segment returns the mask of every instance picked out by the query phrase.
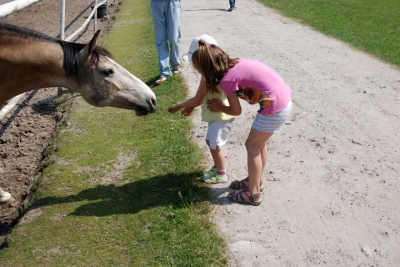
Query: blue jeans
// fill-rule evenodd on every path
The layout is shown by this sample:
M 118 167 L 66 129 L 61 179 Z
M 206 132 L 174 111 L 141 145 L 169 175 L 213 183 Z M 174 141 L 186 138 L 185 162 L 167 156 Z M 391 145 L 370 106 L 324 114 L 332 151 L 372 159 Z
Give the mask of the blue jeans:
M 235 7 L 235 0 L 229 0 L 229 2 L 231 7 Z
M 174 70 L 180 66 L 179 51 L 181 32 L 181 0 L 152 0 L 151 5 L 154 29 L 156 38 L 156 46 L 158 50 L 160 71 L 160 76 L 167 77 L 171 76 L 172 72 L 170 66 L 170 64 Z

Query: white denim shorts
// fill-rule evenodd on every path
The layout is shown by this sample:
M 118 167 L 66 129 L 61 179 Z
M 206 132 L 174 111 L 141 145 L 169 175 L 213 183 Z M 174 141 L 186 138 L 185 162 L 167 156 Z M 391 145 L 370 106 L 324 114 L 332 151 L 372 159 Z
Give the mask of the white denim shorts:
M 290 100 L 287 106 L 280 112 L 276 114 L 272 115 L 268 115 L 257 114 L 257 115 L 252 125 L 252 127 L 258 131 L 263 132 L 276 132 L 281 129 L 281 128 L 284 124 L 289 116 L 292 108 L 292 101 Z
M 208 124 L 208 130 L 206 136 L 206 140 L 210 141 L 209 142 L 210 147 L 212 150 L 216 150 L 217 146 L 220 150 L 224 146 L 228 139 L 230 133 L 232 129 L 232 125 L 235 118 L 232 118 L 232 119 L 224 121 L 220 121 L 210 122 Z

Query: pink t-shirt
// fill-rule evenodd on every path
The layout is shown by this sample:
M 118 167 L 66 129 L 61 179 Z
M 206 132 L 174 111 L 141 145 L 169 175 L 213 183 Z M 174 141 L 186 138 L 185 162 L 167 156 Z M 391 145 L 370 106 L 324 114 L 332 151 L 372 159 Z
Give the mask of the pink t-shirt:
M 245 100 L 251 104 L 260 103 L 260 108 L 259 113 L 265 115 L 271 115 L 281 112 L 287 105 L 291 97 L 292 90 L 276 72 L 265 64 L 254 60 L 244 59 L 240 59 L 238 63 L 226 73 L 220 82 L 220 86 L 228 97 L 232 93 L 236 92 L 240 98 Z

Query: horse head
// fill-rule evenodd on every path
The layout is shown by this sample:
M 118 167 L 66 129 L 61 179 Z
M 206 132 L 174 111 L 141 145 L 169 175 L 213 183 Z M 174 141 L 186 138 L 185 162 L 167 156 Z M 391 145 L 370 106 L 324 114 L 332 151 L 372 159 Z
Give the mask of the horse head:
M 113 60 L 111 54 L 106 50 L 100 47 L 95 47 L 99 37 L 100 29 L 95 34 L 92 39 L 79 53 L 77 64 L 82 66 L 76 66 L 80 70 L 77 74 L 78 92 L 80 92 L 85 101 L 92 105 L 100 107 L 108 106 L 113 107 L 134 110 L 138 116 L 155 112 L 156 108 L 156 97 L 153 91 L 143 82 Z
M 155 112 L 157 103 L 155 94 L 147 85 L 113 60 L 112 55 L 106 49 L 96 46 L 101 31 L 97 31 L 88 44 L 78 44 L 56 39 L 35 31 L 11 25 L 0 23 L 0 110 L 5 101 L 24 92 L 36 89 L 52 87 L 64 87 L 80 93 L 86 102 L 92 105 L 100 107 L 107 106 L 126 109 L 135 110 L 137 115 L 145 115 Z M 11 194 L 0 189 L 0 203 L 6 203 L 12 199 Z

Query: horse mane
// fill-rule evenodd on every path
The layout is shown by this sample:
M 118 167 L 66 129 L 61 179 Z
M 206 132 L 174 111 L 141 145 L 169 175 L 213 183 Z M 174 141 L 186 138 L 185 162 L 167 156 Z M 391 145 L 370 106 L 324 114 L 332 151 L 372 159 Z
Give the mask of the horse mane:
M 78 56 L 79 58 L 79 52 L 87 45 L 82 43 L 75 43 L 63 41 L 58 39 L 57 41 L 61 46 L 64 53 L 64 58 L 63 67 L 68 77 L 77 79 L 79 70 L 80 70 Z M 90 59 L 92 64 L 97 64 L 101 55 L 113 59 L 112 55 L 109 51 L 102 47 L 96 46 L 92 52 Z
M 54 42 L 56 41 L 56 38 L 54 38 L 43 33 L 30 29 L 24 28 L 9 24 L 4 23 L 0 23 L 0 30 L 5 31 L 7 31 L 10 35 L 14 35 L 26 38 L 41 39 L 39 40 Z
M 29 39 L 36 39 L 48 42 L 58 43 L 61 47 L 64 54 L 63 67 L 68 77 L 77 79 L 78 75 L 79 67 L 78 60 L 79 52 L 87 45 L 82 43 L 75 43 L 64 41 L 60 39 L 52 37 L 40 32 L 30 29 L 24 28 L 9 24 L 0 23 L 0 31 L 6 31 L 12 35 L 17 35 L 24 38 Z M 107 49 L 97 46 L 96 46 L 92 52 L 90 59 L 92 64 L 97 64 L 101 55 L 107 57 L 114 59 L 111 53 Z

